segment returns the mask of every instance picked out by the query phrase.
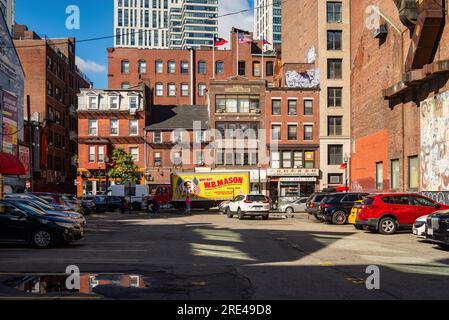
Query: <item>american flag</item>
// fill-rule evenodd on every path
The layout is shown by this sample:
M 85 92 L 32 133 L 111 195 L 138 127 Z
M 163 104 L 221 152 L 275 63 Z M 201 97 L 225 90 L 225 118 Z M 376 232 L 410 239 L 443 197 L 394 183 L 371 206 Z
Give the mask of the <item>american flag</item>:
M 253 40 L 251 36 L 250 35 L 240 34 L 238 36 L 238 40 L 239 44 L 249 44 L 253 42 Z

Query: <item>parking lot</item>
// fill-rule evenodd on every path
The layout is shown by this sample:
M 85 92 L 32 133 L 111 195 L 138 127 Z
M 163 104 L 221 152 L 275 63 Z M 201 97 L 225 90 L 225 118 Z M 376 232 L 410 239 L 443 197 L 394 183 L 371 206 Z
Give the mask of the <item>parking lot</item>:
M 85 239 L 67 246 L 41 250 L 19 245 L 0 244 L 0 297 L 26 297 L 30 295 L 12 288 L 8 279 L 21 277 L 64 273 L 68 265 L 76 265 L 84 275 L 138 275 L 145 285 L 138 288 L 97 286 L 89 296 L 96 298 L 192 299 L 441 299 L 449 297 L 449 252 L 417 239 L 410 233 L 400 233 L 389 237 L 364 231 L 357 231 L 350 225 L 338 226 L 319 223 L 305 214 L 297 214 L 293 219 L 274 214 L 268 221 L 256 219 L 230 219 L 215 212 L 206 213 L 198 210 L 189 216 L 172 213 L 163 213 L 153 217 L 143 214 L 122 215 L 118 213 L 100 214 L 89 216 Z M 365 283 L 367 266 L 378 266 L 380 270 L 380 290 L 368 290 Z

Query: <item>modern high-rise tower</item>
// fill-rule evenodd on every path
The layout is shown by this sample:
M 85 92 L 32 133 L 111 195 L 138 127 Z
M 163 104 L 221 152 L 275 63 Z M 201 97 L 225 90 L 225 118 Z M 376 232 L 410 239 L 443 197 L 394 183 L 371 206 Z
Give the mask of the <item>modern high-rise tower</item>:
M 282 17 L 281 0 L 254 0 L 254 35 L 255 39 L 265 40 L 272 44 L 268 45 L 268 49 L 273 49 L 277 46 L 281 46 L 282 28 Z
M 115 10 L 115 17 L 114 21 L 115 29 L 115 47 L 129 47 L 151 49 L 164 49 L 171 48 L 176 49 L 205 46 L 212 46 L 214 36 L 218 31 L 218 0 L 114 0 Z
M 13 0 L 0 0 L 0 9 L 5 18 L 8 28 L 11 34 L 13 32 L 14 20 L 14 13 L 15 1 Z

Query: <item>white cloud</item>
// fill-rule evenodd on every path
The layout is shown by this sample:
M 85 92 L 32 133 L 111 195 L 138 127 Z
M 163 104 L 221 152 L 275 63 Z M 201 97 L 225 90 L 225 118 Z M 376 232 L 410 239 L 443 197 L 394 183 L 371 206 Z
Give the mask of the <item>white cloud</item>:
M 78 56 L 76 56 L 76 64 L 80 70 L 84 73 L 102 73 L 106 71 L 106 67 L 95 62 L 91 60 L 85 60 Z
M 254 11 L 248 11 L 240 14 L 224 17 L 219 19 L 219 36 L 229 40 L 229 37 L 232 26 L 233 27 L 252 32 L 254 28 L 254 16 L 253 18 Z M 219 16 L 226 14 L 235 12 L 251 8 L 248 0 L 220 0 L 219 3 Z

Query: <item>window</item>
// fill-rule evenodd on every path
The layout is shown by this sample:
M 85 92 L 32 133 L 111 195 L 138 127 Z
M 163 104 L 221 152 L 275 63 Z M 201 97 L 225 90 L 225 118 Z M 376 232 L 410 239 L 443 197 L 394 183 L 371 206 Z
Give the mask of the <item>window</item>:
M 204 165 L 204 155 L 202 151 L 196 151 L 195 155 L 196 165 L 200 165 L 198 166 Z
M 121 63 L 121 73 L 124 74 L 128 74 L 130 71 L 129 65 L 129 61 L 127 60 L 123 60 Z
M 162 165 L 162 159 L 161 154 L 160 152 L 156 152 L 155 154 L 154 152 L 154 166 L 157 167 L 161 167 Z
M 94 163 L 95 161 L 95 146 L 89 146 L 88 151 L 88 157 L 89 163 Z
M 189 63 L 186 61 L 182 61 L 181 64 L 181 74 L 188 74 L 189 72 Z
M 297 100 L 288 100 L 288 115 L 293 116 L 297 115 L 297 104 L 298 104 Z
M 186 83 L 182 83 L 181 86 L 181 96 L 188 96 L 189 94 L 189 85 Z
M 254 61 L 253 64 L 253 76 L 256 77 L 260 77 L 261 75 L 261 66 L 260 62 L 256 61 Z
M 376 164 L 376 190 L 383 190 L 383 162 L 379 162 L 377 163 Z
M 331 31 L 327 31 L 327 50 L 342 50 L 342 31 L 335 31 L 329 30 Z
M 275 151 L 271 152 L 271 168 L 274 169 L 279 169 L 280 167 L 280 152 L 273 152 Z
M 293 151 L 294 167 L 295 168 L 303 168 L 303 152 L 301 151 L 295 151 L 294 153 Z
M 219 74 L 223 74 L 224 72 L 224 62 L 222 61 L 217 61 L 216 64 L 216 73 Z
M 109 97 L 109 105 L 110 109 L 114 110 L 118 110 L 119 108 L 119 97 L 117 96 L 111 96 L 113 97 Z
M 272 115 L 281 115 L 281 100 L 272 100 Z
M 199 61 L 198 66 L 198 73 L 201 74 L 206 74 L 206 62 L 204 61 Z
M 342 59 L 328 59 L 328 79 L 342 79 Z
M 309 116 L 313 115 L 313 105 L 314 101 L 309 99 L 305 99 L 307 100 L 304 100 L 304 115 Z
M 182 164 L 182 153 L 180 152 L 175 152 L 173 155 L 173 164 L 177 166 L 183 165 Z
M 342 119 L 344 119 L 340 116 L 331 116 L 329 117 L 328 118 L 328 135 L 331 136 L 341 136 L 342 134 Z
M 157 60 L 156 62 L 155 60 L 155 67 L 156 73 L 163 73 L 163 62 L 161 60 Z
M 328 88 L 328 107 L 342 107 L 342 88 Z
M 342 21 L 342 3 L 340 2 L 327 2 L 327 22 L 330 23 L 341 23 Z
M 268 62 L 266 62 L 266 75 L 269 76 L 273 76 L 274 74 L 274 63 L 270 61 Z
M 394 190 L 398 190 L 400 187 L 400 163 L 398 159 L 391 161 L 391 189 Z
M 129 131 L 131 136 L 135 136 L 138 135 L 138 120 L 130 120 L 129 125 Z
M 125 90 L 129 89 L 130 87 L 130 83 L 128 82 L 124 82 L 121 84 L 121 88 Z
M 343 184 L 343 174 L 328 174 L 328 184 L 331 185 L 339 185 Z
M 160 131 L 155 131 L 154 134 L 153 139 L 153 143 L 158 144 L 162 143 L 162 132 Z
M 272 134 L 271 136 L 273 141 L 280 140 L 281 138 L 281 125 L 272 125 L 272 130 L 271 128 Z
M 408 181 L 409 189 L 412 190 L 417 190 L 419 187 L 419 160 L 418 156 L 413 156 L 408 158 Z
M 328 165 L 341 165 L 343 162 L 343 146 L 341 145 L 329 145 L 328 148 Z
M 115 119 L 111 119 L 110 122 L 110 135 L 118 135 L 119 133 L 119 120 Z
M 238 75 L 241 76 L 245 76 L 246 74 L 246 62 L 244 61 L 239 61 L 238 64 Z
M 172 97 L 176 96 L 176 85 L 173 83 L 169 83 L 168 86 L 168 96 Z
M 147 72 L 147 64 L 145 60 L 140 60 L 138 64 L 139 75 L 140 74 L 146 74 Z
M 288 140 L 292 140 L 290 141 L 297 140 L 298 138 L 298 129 L 297 125 L 288 125 Z
M 428 199 L 422 197 L 416 196 L 412 196 L 411 199 L 411 204 L 417 206 L 431 207 L 435 207 L 435 203 L 432 201 Z
M 175 144 L 182 142 L 182 132 L 178 130 L 175 130 L 172 135 L 172 142 Z
M 105 158 L 104 150 L 104 146 L 99 146 L 98 149 L 98 161 L 99 163 L 103 163 Z
M 138 109 L 139 105 L 138 107 L 138 97 L 136 96 L 130 96 L 129 99 L 129 108 L 132 109 Z
M 98 134 L 98 121 L 96 120 L 89 120 L 88 123 L 88 131 L 90 136 L 97 136 Z
M 206 90 L 206 84 L 202 83 L 201 82 L 198 86 L 198 95 L 201 97 L 205 96 Z
M 98 109 L 98 98 L 96 97 L 91 97 L 93 96 L 89 97 L 88 98 L 88 103 L 89 101 L 88 109 L 90 110 L 94 110 Z
M 282 164 L 283 168 L 292 168 L 292 153 L 289 151 L 282 153 Z
M 129 150 L 133 161 L 135 162 L 139 161 L 139 148 L 137 147 L 131 147 Z
M 156 86 L 156 93 L 155 91 L 156 96 L 163 96 L 164 92 L 164 88 L 162 83 L 157 83 Z
M 168 73 L 173 74 L 176 72 L 176 65 L 175 61 L 172 61 L 172 60 L 168 62 Z
M 49 96 L 53 96 L 53 84 L 49 81 L 47 81 L 47 95 Z
M 308 141 L 313 140 L 313 125 L 305 125 L 304 128 L 304 140 Z

